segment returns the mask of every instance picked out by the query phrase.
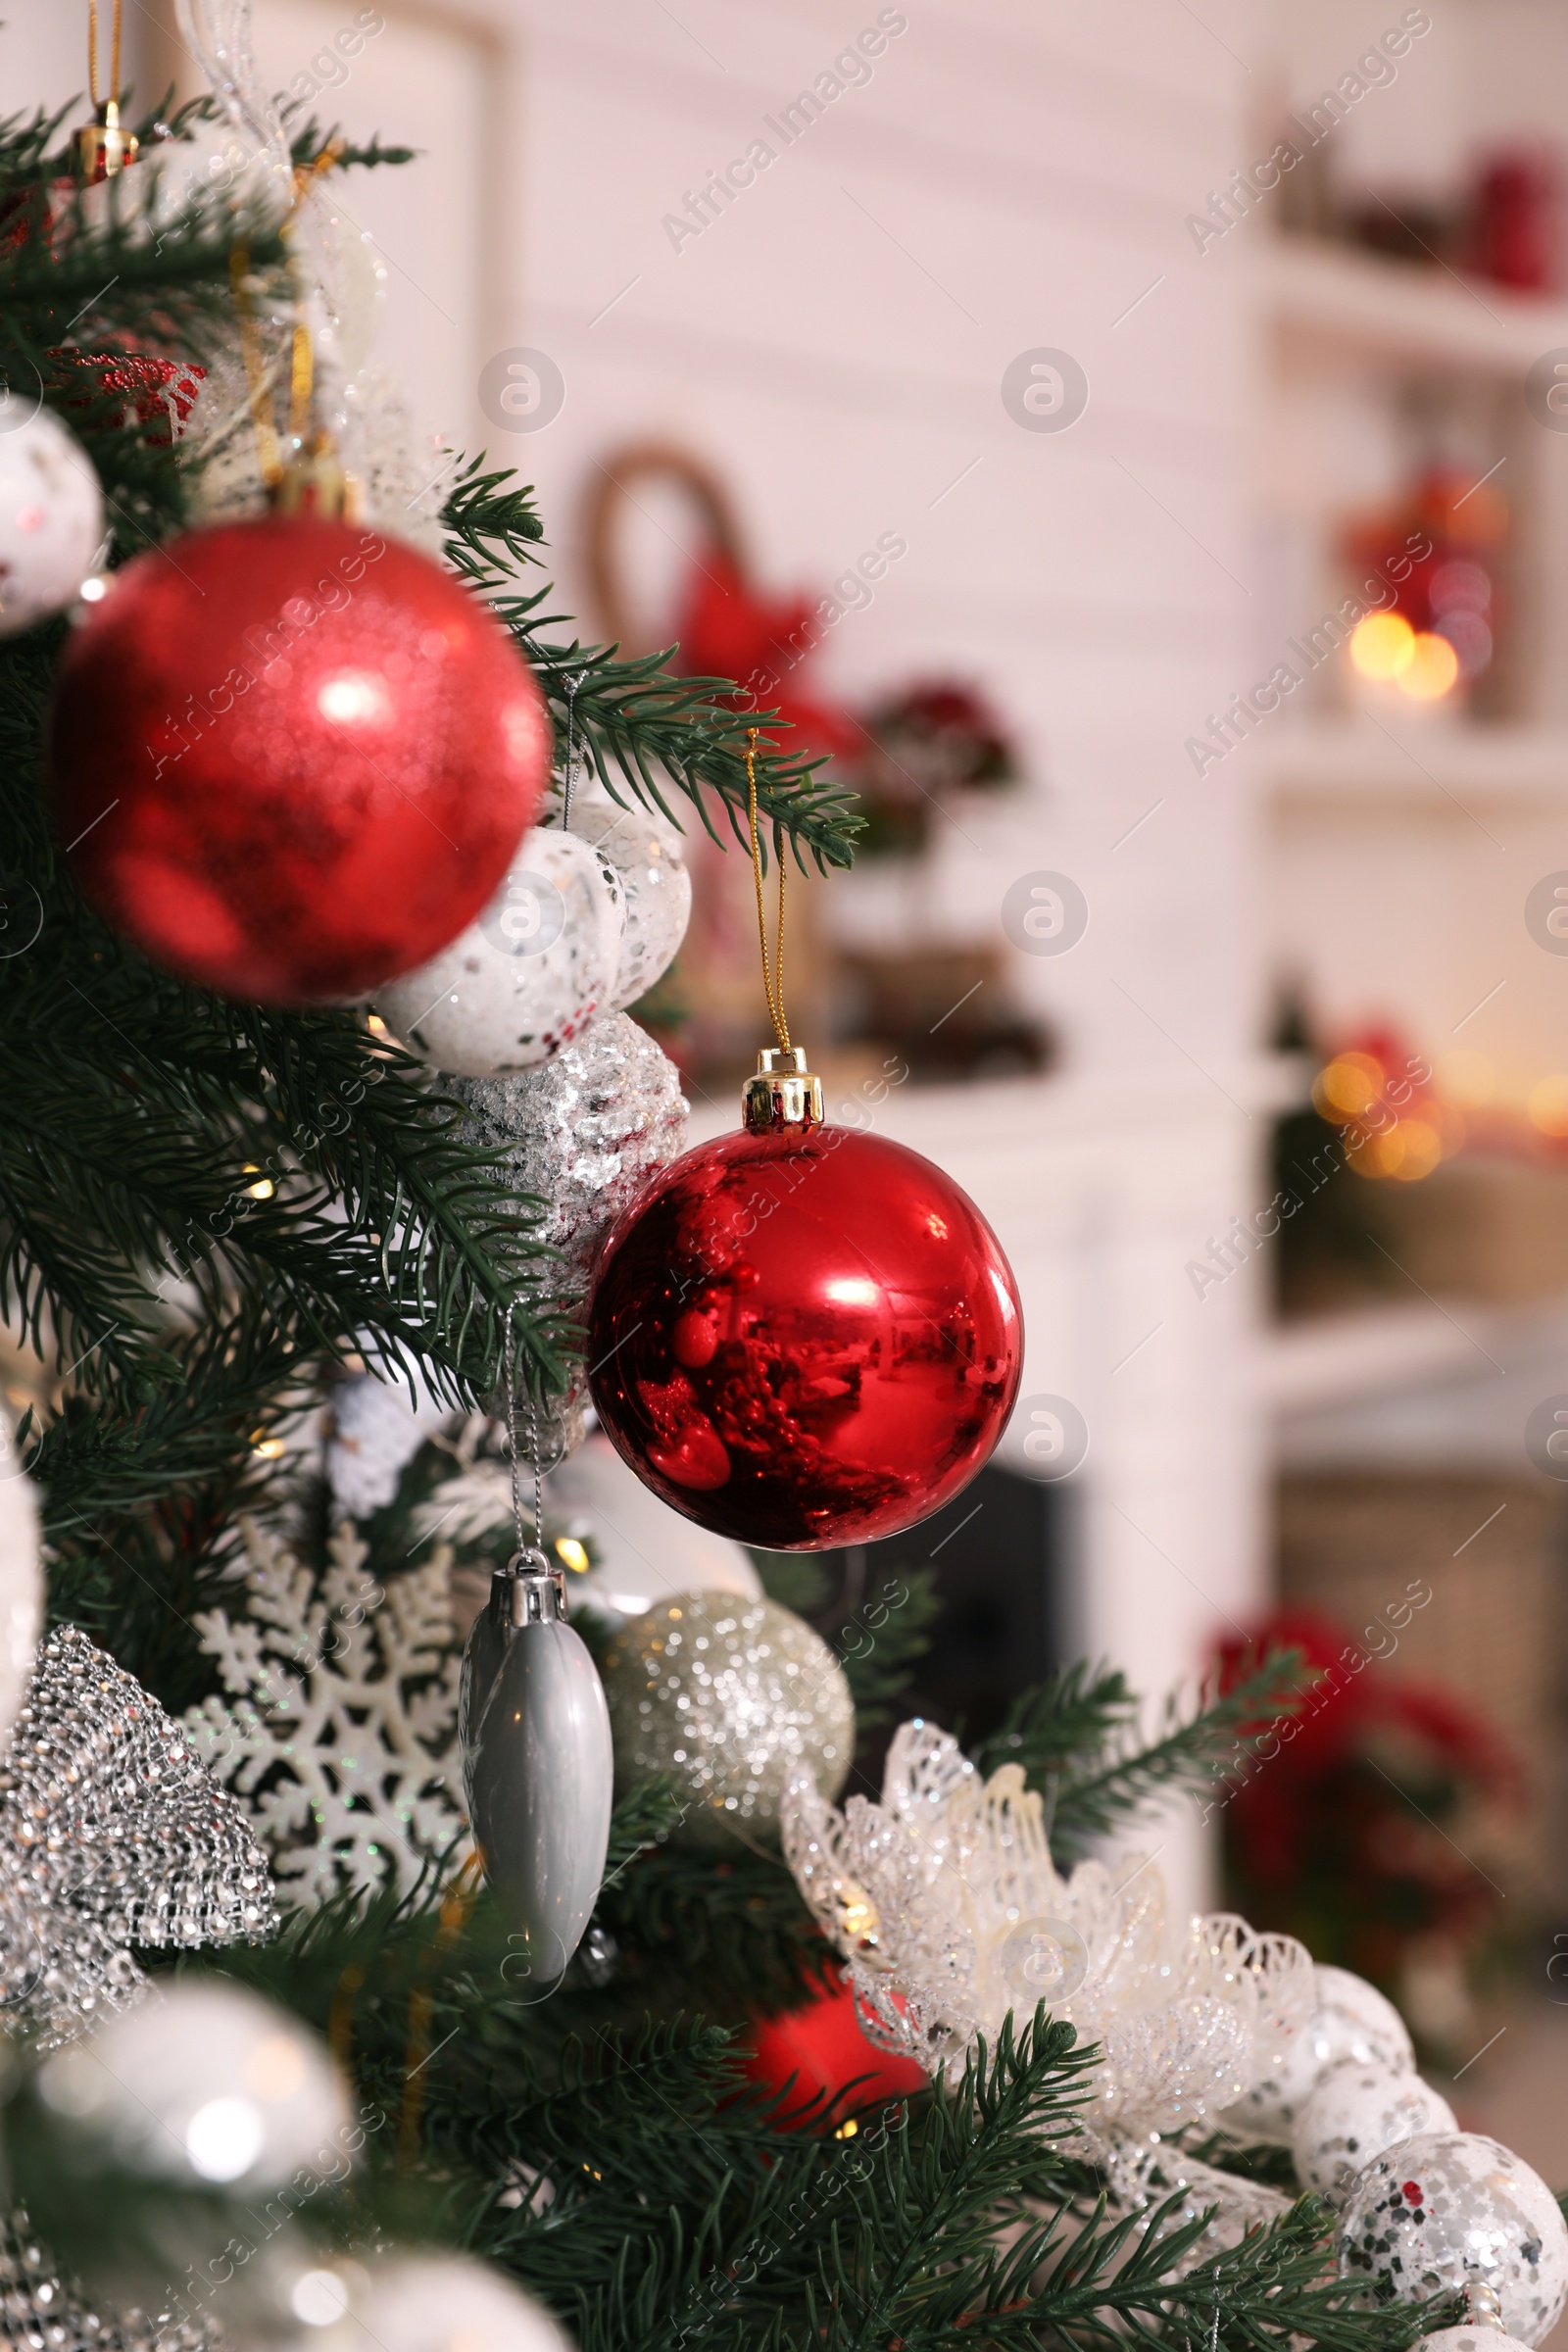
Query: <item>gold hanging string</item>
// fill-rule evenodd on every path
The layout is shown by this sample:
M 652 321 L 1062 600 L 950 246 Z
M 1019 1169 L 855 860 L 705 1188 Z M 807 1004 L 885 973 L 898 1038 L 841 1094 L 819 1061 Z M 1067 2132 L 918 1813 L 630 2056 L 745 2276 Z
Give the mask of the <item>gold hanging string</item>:
M 781 838 L 775 826 L 775 853 L 778 863 L 778 905 L 775 951 L 770 963 L 764 908 L 762 865 L 759 832 L 758 804 L 755 759 L 760 730 L 750 729 L 745 757 L 749 793 L 750 835 L 762 971 L 767 1005 L 779 1046 L 788 1052 L 792 1044 L 783 1005 L 783 961 L 786 860 Z
M 296 449 L 303 447 L 310 411 L 314 371 L 313 355 L 309 332 L 303 323 L 297 323 L 293 330 L 291 361 L 289 434 L 291 445 Z
M 281 480 L 285 466 L 272 415 L 267 366 L 251 299 L 248 247 L 241 243 L 230 249 L 229 271 L 263 480 L 271 489 Z M 289 441 L 296 450 L 304 445 L 314 386 L 314 356 L 308 328 L 301 321 L 293 328 L 290 361 Z M 306 165 L 295 168 L 293 211 L 320 176 L 335 167 L 344 149 L 344 141 L 335 138 Z M 115 0 L 117 43 L 121 0 Z M 95 10 L 97 0 L 89 0 L 89 8 Z
M 411 1997 L 395 2167 L 402 2173 L 410 2169 L 416 2155 L 425 2084 L 420 2078 L 431 2055 L 429 2035 L 434 2004 L 429 1981 L 432 1970 L 442 1964 L 461 1936 L 477 1900 L 482 1885 L 482 1859 L 477 1852 L 471 1853 L 445 1893 L 440 1906 L 438 1934 L 421 1964 L 421 1975 Z
M 121 83 L 122 0 L 113 0 L 111 26 L 111 58 L 109 97 L 117 102 Z M 98 77 L 98 15 L 97 0 L 88 0 L 89 65 L 89 87 L 92 106 L 96 112 L 104 102 L 100 96 Z
M 283 468 L 277 436 L 271 415 L 266 364 L 252 307 L 249 282 L 249 247 L 237 243 L 229 253 L 229 274 L 250 396 L 250 403 L 263 481 L 270 488 L 282 479 Z

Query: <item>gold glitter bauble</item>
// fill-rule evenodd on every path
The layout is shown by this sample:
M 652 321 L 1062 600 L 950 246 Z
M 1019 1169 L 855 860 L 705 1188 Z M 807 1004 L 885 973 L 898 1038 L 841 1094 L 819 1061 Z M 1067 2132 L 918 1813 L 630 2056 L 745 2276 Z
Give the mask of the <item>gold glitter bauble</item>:
M 714 1850 L 741 1839 L 777 1841 L 780 1801 L 789 1776 L 801 1764 L 810 1769 L 824 1793 L 838 1791 L 847 1776 L 856 1740 L 853 1702 L 846 1677 L 825 1642 L 800 1618 L 775 1602 L 703 1589 L 677 1594 L 627 1623 L 605 1657 L 603 1675 L 612 1725 L 617 1787 L 623 1790 L 659 1773 L 669 1774 L 690 1792 L 690 1806 L 671 1840 Z

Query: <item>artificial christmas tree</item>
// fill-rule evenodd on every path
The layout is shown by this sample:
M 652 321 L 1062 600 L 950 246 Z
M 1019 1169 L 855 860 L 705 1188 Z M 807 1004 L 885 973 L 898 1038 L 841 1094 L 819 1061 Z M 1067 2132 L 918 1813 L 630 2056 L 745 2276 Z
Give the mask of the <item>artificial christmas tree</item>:
M 944 2352 L 1076 2341 L 1397 2352 L 1428 2328 L 1489 2320 L 1536 2342 L 1560 2302 L 1562 2249 L 1533 2177 L 1459 2134 L 1424 2141 L 1445 2198 L 1416 2278 L 1394 2272 L 1365 2172 L 1343 2254 L 1329 2203 L 1290 2197 L 1289 2129 L 1239 2109 L 1314 2043 L 1320 2008 L 1308 1959 L 1211 1923 L 1160 1925 L 1151 1877 L 1127 1909 L 1101 1865 L 1062 1879 L 1088 1843 L 1238 1751 L 1293 1702 L 1294 1668 L 1276 1659 L 1143 1745 L 1119 1677 L 1075 1669 L 1024 1701 L 975 1760 L 917 1740 L 922 1812 L 909 1813 L 908 1736 L 876 1822 L 859 1794 L 833 1825 L 813 1785 L 785 1799 L 790 1870 L 762 1814 L 721 1851 L 675 1836 L 691 1789 L 655 1776 L 621 1793 L 591 1922 L 567 1967 L 544 1969 L 465 1840 L 450 1591 L 508 1567 L 517 1546 L 493 1398 L 514 1378 L 535 1471 L 572 1444 L 583 1298 L 595 1244 L 640 1175 L 678 1149 L 678 1088 L 653 1044 L 617 1009 L 518 1076 L 446 1082 L 368 1014 L 233 1002 L 150 962 L 80 895 L 50 818 L 44 750 L 50 705 L 121 760 L 115 709 L 72 705 L 72 619 L 46 618 L 0 644 L 4 893 L 42 918 L 0 965 L 0 1314 L 32 1353 L 38 1396 L 0 1470 L 27 1480 L 28 1507 L 0 1510 L 1 1591 L 28 1587 L 41 1509 L 52 1625 L 2 1770 L 17 1929 L 4 1962 L 27 1997 L 88 1925 L 117 2003 L 116 2043 L 52 2008 L 51 2050 L 19 2034 L 0 2119 L 13 2215 L 0 2243 L 0 2322 L 11 2344 L 360 2347 L 672 2352 L 685 2343 L 831 2352 Z M 320 210 L 332 172 L 388 159 L 278 118 L 246 80 L 243 7 L 227 8 L 212 108 L 142 121 L 110 186 L 71 195 L 65 118 L 15 119 L 0 131 L 0 366 L 80 440 L 114 517 L 110 570 L 212 514 L 259 513 L 269 476 L 324 499 L 353 468 L 318 444 L 371 415 Z M 450 585 L 485 602 L 539 683 L 564 768 L 649 823 L 645 891 L 675 812 L 746 846 L 748 790 L 774 857 L 846 864 L 856 825 L 845 797 L 710 681 L 582 645 L 525 581 L 544 532 L 528 494 L 473 460 L 442 511 Z M 761 2104 L 746 2080 L 759 2023 L 836 1987 L 840 1956 L 896 2065 L 835 2097 L 808 2131 L 787 2082 Z M 314 1437 L 323 1378 L 345 1367 L 413 1389 L 420 1418 L 342 1504 Z M 1033 1913 L 993 1935 L 1005 1895 L 975 1844 L 1006 1808 L 1027 1827 Z M 240 160 L 222 191 L 169 211 L 188 172 L 152 167 L 167 129 L 201 153 L 216 131 Z M 142 1753 L 141 1780 L 179 1802 L 83 1807 L 79 1753 Z M 543 1592 L 592 1556 L 542 1491 L 526 1582 Z M 839 1655 L 852 1699 L 888 1703 L 893 1642 Z M 200 386 L 183 435 L 161 400 L 125 400 L 144 370 Z M 367 426 L 368 528 L 396 454 Z M 789 1563 L 768 1567 L 773 1604 L 813 1605 Z M 617 1628 L 584 1608 L 581 1633 L 608 1662 Z M 459 931 L 504 868 L 483 853 Z M 1118 1961 L 1095 1937 L 1105 1921 L 1136 1937 Z M 340 378 L 309 390 L 310 339 Z M 158 1943 L 194 1947 L 172 1988 Z M 1397 2178 L 1399 2230 L 1425 2227 Z M 667 926 L 626 979 L 665 956 Z

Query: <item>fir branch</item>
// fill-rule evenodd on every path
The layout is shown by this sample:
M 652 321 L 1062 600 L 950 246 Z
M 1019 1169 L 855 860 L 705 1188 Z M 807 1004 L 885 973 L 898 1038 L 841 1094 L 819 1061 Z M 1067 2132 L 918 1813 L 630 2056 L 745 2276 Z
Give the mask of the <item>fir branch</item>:
M 1304 1699 L 1300 1654 L 1273 1652 L 1227 1693 L 1206 1692 L 1185 1718 L 1173 1700 L 1156 1739 L 1146 1742 L 1136 1737 L 1137 1706 L 1120 1674 L 1106 1667 L 1073 1666 L 1014 1703 L 1001 1729 L 978 1748 L 975 1760 L 988 1775 L 1004 1762 L 1021 1763 L 1029 1784 L 1045 1795 L 1054 1854 L 1062 1865 L 1079 1857 L 1095 1840 L 1177 1788 L 1194 1788 L 1252 1756 L 1276 1720 L 1294 1715 Z
M 755 757 L 759 816 L 779 853 L 786 838 L 804 871 L 808 852 L 820 870 L 850 864 L 861 820 L 853 813 L 854 796 L 822 779 L 822 762 L 778 747 L 776 713 L 743 710 L 732 681 L 674 675 L 669 667 L 675 649 L 622 662 L 617 649 L 562 642 L 543 633 L 572 627 L 569 617 L 540 612 L 549 586 L 523 596 L 511 589 L 521 565 L 537 563 L 530 548 L 540 537 L 528 488 L 508 489 L 516 476 L 508 471 L 484 472 L 484 453 L 466 462 L 443 510 L 449 559 L 475 593 L 486 596 L 533 666 L 553 710 L 559 756 L 563 758 L 569 724 L 585 766 L 623 807 L 629 798 L 674 818 L 667 795 L 671 784 L 691 801 L 710 838 L 721 839 L 711 804 L 719 805 L 735 842 L 749 844 L 746 753 L 751 730 L 760 731 Z

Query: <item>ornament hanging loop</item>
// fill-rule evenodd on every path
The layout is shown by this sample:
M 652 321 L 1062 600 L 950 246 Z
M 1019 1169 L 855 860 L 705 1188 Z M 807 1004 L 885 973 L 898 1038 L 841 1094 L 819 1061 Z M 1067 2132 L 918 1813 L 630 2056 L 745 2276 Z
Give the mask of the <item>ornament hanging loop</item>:
M 819 1126 L 824 1118 L 820 1080 L 808 1070 L 804 1050 L 792 1044 L 783 1000 L 783 957 L 786 863 L 782 841 L 775 829 L 775 852 L 778 862 L 778 906 L 775 947 L 770 960 L 766 928 L 755 761 L 760 730 L 749 730 L 745 757 L 751 847 L 764 991 L 778 1045 L 760 1051 L 757 1074 L 746 1082 L 742 1098 L 743 1124 L 749 1133 L 767 1133 Z
M 505 1388 L 514 1513 L 518 1547 L 504 1570 L 497 1571 L 492 1581 L 491 1613 L 507 1630 L 553 1620 L 566 1621 L 564 1573 L 551 1563 L 544 1546 L 538 1403 L 530 1396 L 534 1489 L 534 1532 L 530 1541 L 523 1519 L 513 1332 L 514 1305 L 510 1300 L 505 1313 L 503 1341 Z

